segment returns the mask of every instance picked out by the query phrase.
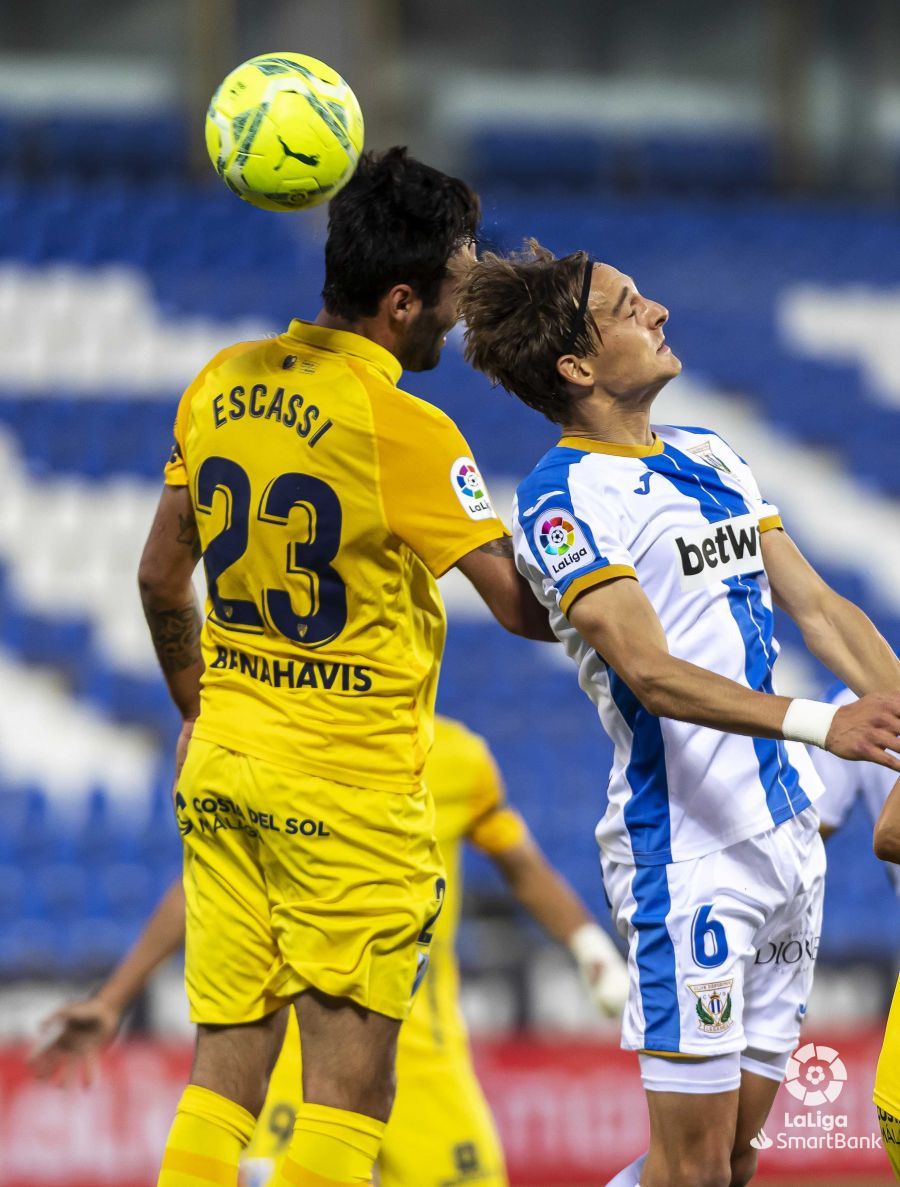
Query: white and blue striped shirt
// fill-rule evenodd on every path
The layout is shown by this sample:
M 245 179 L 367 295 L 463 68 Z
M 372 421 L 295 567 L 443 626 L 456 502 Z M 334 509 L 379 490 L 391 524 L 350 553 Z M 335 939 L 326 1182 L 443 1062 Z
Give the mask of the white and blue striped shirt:
M 579 592 L 619 575 L 636 577 L 659 617 L 673 655 L 762 692 L 773 692 L 772 673 L 777 655 L 770 590 L 762 558 L 761 533 L 781 526 L 777 509 L 763 499 L 747 464 L 710 429 L 656 427 L 654 445 L 642 449 L 567 437 L 545 455 L 517 490 L 513 528 L 517 565 L 549 612 L 552 626 L 578 668 L 580 685 L 593 701 L 616 750 L 608 788 L 608 810 L 597 828 L 597 838 L 610 860 L 656 865 L 695 858 L 765 831 L 805 810 L 823 788 L 803 745 L 734 735 L 649 714 L 617 673 L 578 635 L 565 616 Z

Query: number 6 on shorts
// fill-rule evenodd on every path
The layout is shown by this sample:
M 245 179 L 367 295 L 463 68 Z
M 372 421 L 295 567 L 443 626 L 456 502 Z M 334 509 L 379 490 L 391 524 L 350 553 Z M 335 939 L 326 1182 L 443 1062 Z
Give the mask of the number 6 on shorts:
M 706 969 L 713 969 L 724 963 L 728 955 L 728 945 L 724 927 L 719 921 L 709 919 L 714 904 L 700 906 L 695 913 L 692 925 L 692 946 L 694 960 L 699 967 Z

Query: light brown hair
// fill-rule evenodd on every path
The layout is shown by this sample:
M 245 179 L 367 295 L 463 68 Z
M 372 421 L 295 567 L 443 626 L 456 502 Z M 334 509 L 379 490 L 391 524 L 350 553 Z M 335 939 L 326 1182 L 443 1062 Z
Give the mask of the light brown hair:
M 521 252 L 504 257 L 488 252 L 467 268 L 460 281 L 459 312 L 465 323 L 465 357 L 470 364 L 525 403 L 559 424 L 565 420 L 570 401 L 565 382 L 555 367 L 573 328 L 588 259 L 586 252 L 577 252 L 559 259 L 533 239 L 527 239 Z M 597 329 L 589 313 L 570 341 L 571 353 L 582 358 L 596 352 Z

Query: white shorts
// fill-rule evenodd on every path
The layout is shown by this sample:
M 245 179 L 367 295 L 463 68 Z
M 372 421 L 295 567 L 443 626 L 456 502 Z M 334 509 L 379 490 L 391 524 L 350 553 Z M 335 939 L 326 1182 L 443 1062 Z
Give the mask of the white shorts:
M 664 865 L 642 867 L 602 860 L 605 885 L 617 928 L 629 945 L 630 990 L 622 1025 L 622 1045 L 625 1049 L 704 1056 L 743 1050 L 747 1045 L 765 1052 L 792 1051 L 796 1045 L 811 985 L 821 926 L 826 861 L 815 810 L 808 809 L 774 829 L 700 858 Z

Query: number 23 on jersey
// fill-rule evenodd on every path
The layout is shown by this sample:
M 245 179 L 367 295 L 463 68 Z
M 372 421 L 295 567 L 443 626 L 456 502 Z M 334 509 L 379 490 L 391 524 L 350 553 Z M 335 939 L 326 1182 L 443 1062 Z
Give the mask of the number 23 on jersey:
M 320 479 L 297 471 L 275 476 L 261 492 L 252 491 L 249 475 L 237 462 L 224 457 L 212 456 L 205 459 L 197 472 L 194 503 L 198 516 L 213 516 L 218 495 L 224 502 L 224 526 L 205 545 L 203 557 L 212 610 L 211 615 L 218 625 L 233 631 L 258 634 L 273 631 L 305 646 L 318 647 L 337 638 L 347 621 L 347 594 L 344 582 L 332 565 L 341 544 L 342 505 L 332 487 Z M 276 537 L 267 538 L 269 532 L 287 536 L 281 572 L 269 559 L 283 546 Z M 248 596 L 230 597 L 222 594 L 223 587 Z

